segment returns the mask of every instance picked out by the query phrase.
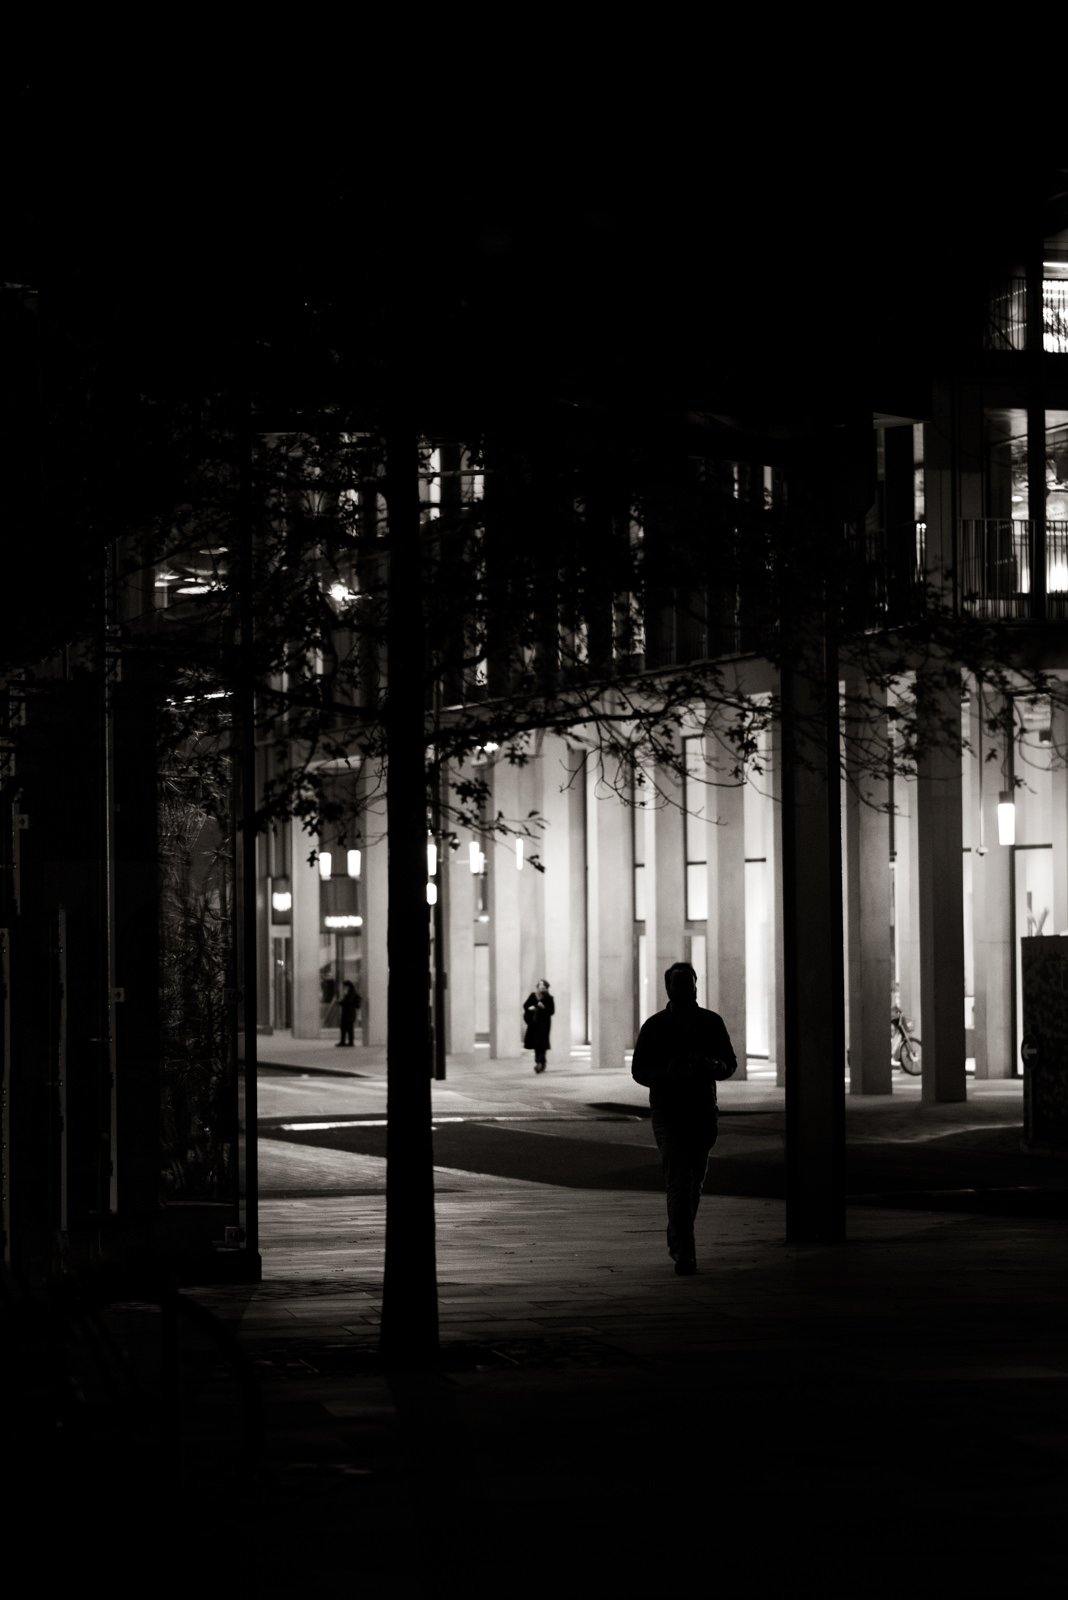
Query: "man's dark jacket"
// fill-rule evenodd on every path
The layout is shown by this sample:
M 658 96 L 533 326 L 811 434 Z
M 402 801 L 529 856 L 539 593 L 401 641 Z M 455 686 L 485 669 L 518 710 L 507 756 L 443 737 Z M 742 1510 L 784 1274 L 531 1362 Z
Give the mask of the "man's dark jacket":
M 670 1001 L 664 1010 L 649 1017 L 641 1027 L 633 1054 L 631 1072 L 634 1080 L 648 1088 L 650 1106 L 654 1112 L 692 1114 L 716 1110 L 716 1080 L 729 1078 L 738 1065 L 726 1026 L 718 1013 L 695 1005 L 678 1011 Z

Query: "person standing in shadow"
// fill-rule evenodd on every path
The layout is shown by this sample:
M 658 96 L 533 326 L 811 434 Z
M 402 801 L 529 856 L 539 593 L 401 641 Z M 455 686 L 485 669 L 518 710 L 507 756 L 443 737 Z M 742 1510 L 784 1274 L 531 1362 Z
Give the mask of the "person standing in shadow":
M 546 1068 L 546 1057 L 550 1042 L 551 1022 L 555 1007 L 546 979 L 537 980 L 535 987 L 524 1003 L 523 1012 L 525 1025 L 524 1048 L 533 1050 L 535 1057 L 534 1073 L 543 1073 Z
M 356 1016 L 360 1005 L 360 1000 L 354 985 L 351 981 L 346 980 L 343 985 L 339 1008 L 341 1036 L 337 1046 L 354 1046 L 354 1028 Z
M 662 1159 L 667 1203 L 667 1245 L 678 1275 L 696 1273 L 695 1221 L 712 1149 L 719 1133 L 716 1082 L 731 1076 L 738 1064 L 724 1020 L 716 1013 L 697 1005 L 697 979 L 695 969 L 687 963 L 674 963 L 664 975 L 669 998 L 665 1009 L 647 1018 L 640 1029 L 632 1057 L 632 1078 L 649 1090 L 653 1132 Z

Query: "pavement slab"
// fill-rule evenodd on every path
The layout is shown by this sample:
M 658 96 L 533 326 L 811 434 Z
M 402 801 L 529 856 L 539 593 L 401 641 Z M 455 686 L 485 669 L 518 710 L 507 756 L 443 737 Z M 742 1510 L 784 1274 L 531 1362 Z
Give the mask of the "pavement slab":
M 260 1143 L 262 1282 L 186 1291 L 232 1329 L 255 1374 L 263 1424 L 261 1445 L 232 1471 L 202 1413 L 181 1442 L 181 1470 L 167 1484 L 190 1530 L 197 1572 L 269 1595 L 339 1583 L 428 1598 L 448 1585 L 471 1596 L 644 1593 L 670 1570 L 753 1596 L 801 1592 L 849 1596 L 1054 1594 L 1063 1587 L 1063 1509 L 1068 1488 L 1068 1288 L 1064 1161 L 1028 1159 L 1020 1147 L 1020 1084 L 972 1084 L 964 1104 L 924 1108 L 913 1080 L 893 1095 L 846 1105 L 850 1153 L 865 1184 L 848 1208 L 844 1242 L 800 1247 L 785 1240 L 785 1206 L 771 1179 L 781 1162 L 782 1092 L 766 1077 L 722 1086 L 721 1140 L 698 1221 L 699 1274 L 677 1279 L 664 1249 L 662 1195 L 627 1179 L 619 1154 L 655 1163 L 640 1092 L 626 1073 L 575 1061 L 534 1081 L 523 1062 L 492 1062 L 475 1052 L 432 1086 L 436 1116 L 508 1117 L 508 1139 L 571 1154 L 573 1119 L 617 1119 L 620 1138 L 594 1184 L 568 1182 L 568 1164 L 530 1180 L 448 1164 L 435 1171 L 441 1357 L 430 1371 L 387 1369 L 378 1348 L 385 1233 L 384 1156 L 268 1135 Z M 259 1086 L 264 1125 L 291 1114 L 293 1081 L 314 1086 L 300 1110 L 336 1114 L 324 1044 L 275 1040 Z M 368 1120 L 385 1113 L 385 1061 L 356 1047 L 359 1078 L 345 1080 Z M 188 1593 L 188 1569 L 153 1587 Z M 103 1506 L 88 1495 L 85 1538 Z

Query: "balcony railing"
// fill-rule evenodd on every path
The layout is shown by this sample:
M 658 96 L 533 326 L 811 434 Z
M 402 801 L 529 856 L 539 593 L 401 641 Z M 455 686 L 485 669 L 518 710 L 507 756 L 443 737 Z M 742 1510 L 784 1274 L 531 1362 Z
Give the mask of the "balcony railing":
M 1068 521 L 1048 521 L 1043 525 L 1027 519 L 962 519 L 959 535 L 955 590 L 960 610 L 988 620 L 1062 620 L 1068 617 Z
M 1006 279 L 997 285 L 989 300 L 984 343 L 987 350 L 1022 351 L 1028 347 L 1028 300 L 1026 280 L 1021 277 Z M 1042 282 L 1042 349 L 1049 354 L 1068 354 L 1068 278 L 1044 278 Z

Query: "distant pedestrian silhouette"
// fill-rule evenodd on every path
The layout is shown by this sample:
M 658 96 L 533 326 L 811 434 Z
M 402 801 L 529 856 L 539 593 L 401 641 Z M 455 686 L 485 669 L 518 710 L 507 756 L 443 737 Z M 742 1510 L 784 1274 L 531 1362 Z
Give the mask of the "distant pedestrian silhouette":
M 339 1008 L 341 1036 L 337 1046 L 354 1046 L 354 1028 L 356 1016 L 360 1006 L 360 998 L 352 982 L 346 980 L 343 985 Z
M 535 988 L 524 1002 L 523 1013 L 525 1025 L 524 1048 L 533 1050 L 535 1055 L 534 1072 L 539 1073 L 544 1072 L 546 1067 L 546 1057 L 550 1041 L 551 1021 L 555 1008 L 554 998 L 550 995 L 548 980 L 542 979 L 537 981 Z
M 662 1159 L 666 1192 L 668 1248 L 679 1276 L 696 1272 L 695 1221 L 712 1148 L 718 1133 L 716 1081 L 731 1076 L 738 1064 L 723 1018 L 697 1004 L 697 978 L 693 966 L 677 962 L 664 974 L 669 998 L 666 1008 L 646 1019 L 639 1032 L 632 1058 L 632 1078 L 648 1089 L 653 1131 Z

